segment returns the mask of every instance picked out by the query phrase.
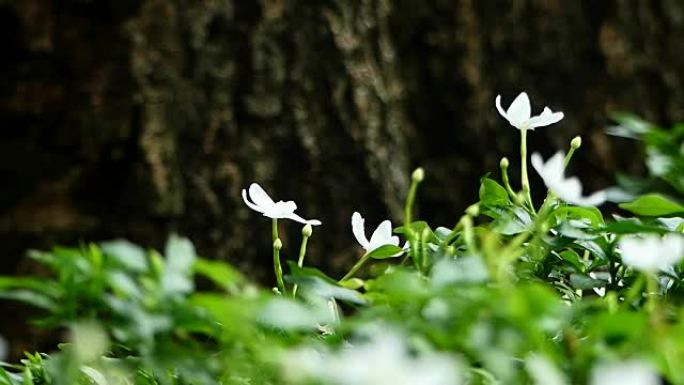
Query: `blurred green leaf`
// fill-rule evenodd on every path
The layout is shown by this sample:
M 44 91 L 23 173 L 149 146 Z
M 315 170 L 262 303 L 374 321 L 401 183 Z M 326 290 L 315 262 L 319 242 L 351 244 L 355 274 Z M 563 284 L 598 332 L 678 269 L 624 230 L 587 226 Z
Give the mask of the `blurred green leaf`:
M 664 216 L 680 214 L 684 213 L 684 206 L 681 205 L 659 194 L 648 194 L 640 197 L 632 202 L 619 204 L 619 207 L 638 215 L 647 216 Z

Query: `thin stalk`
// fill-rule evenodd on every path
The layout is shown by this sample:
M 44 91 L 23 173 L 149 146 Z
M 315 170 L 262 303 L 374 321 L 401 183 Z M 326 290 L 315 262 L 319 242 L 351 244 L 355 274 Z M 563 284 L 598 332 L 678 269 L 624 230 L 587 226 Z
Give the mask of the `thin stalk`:
M 502 177 L 502 181 L 507 192 L 511 199 L 515 202 L 517 198 L 517 196 L 510 184 L 508 173 L 508 169 L 509 163 L 507 158 L 503 158 L 500 163 L 501 173 Z
M 309 237 L 309 236 L 303 233 L 302 237 L 302 241 L 300 247 L 299 256 L 297 264 L 300 268 L 303 267 L 303 264 L 306 253 L 306 249 Z M 295 297 L 298 289 L 298 285 L 296 283 L 293 287 L 292 296 Z
M 366 252 L 355 264 L 338 282 L 341 282 L 346 280 L 354 276 L 357 271 L 366 263 L 369 258 L 370 254 L 369 252 Z
M 527 133 L 527 129 L 525 128 L 520 129 L 521 135 L 520 151 L 521 161 L 521 181 L 524 197 L 527 203 L 533 212 L 536 212 L 533 205 L 531 197 L 530 185 L 528 176 L 527 163 L 527 145 L 526 141 Z
M 277 219 L 273 218 L 272 223 L 273 250 L 273 256 L 274 272 L 276 277 L 277 287 L 281 294 L 285 295 L 285 286 L 283 278 L 283 272 L 281 263 L 280 258 L 280 250 L 282 247 L 282 243 L 279 238 L 278 233 L 278 226 Z

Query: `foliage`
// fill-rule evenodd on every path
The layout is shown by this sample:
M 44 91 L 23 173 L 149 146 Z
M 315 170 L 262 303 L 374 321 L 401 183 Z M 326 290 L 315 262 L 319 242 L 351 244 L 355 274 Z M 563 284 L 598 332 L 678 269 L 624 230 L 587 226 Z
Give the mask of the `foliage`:
M 407 241 L 404 248 L 391 244 L 371 248 L 357 219 L 367 250 L 342 281 L 303 264 L 312 226 L 304 226 L 301 252 L 282 271 L 277 219 L 288 217 L 273 215 L 274 272 L 283 281 L 271 292 L 255 285 L 228 264 L 199 258 L 189 240 L 171 235 L 163 254 L 120 240 L 71 248 L 56 247 L 48 252 L 31 252 L 29 256 L 50 270 L 50 277 L 0 277 L 0 296 L 32 304 L 44 311 L 36 324 L 69 335 L 56 353 L 27 353 L 21 362 L 0 367 L 0 385 L 39 384 L 511 384 L 580 384 L 617 383 L 620 373 L 631 373 L 645 384 L 660 377 L 673 384 L 684 384 L 684 269 L 680 242 L 682 205 L 657 189 L 620 206 L 637 217 L 605 217 L 597 208 L 569 204 L 552 191 L 538 208 L 527 191 L 517 192 L 508 183 L 508 160 L 501 161 L 502 183 L 491 176 L 482 177 L 478 202 L 468 207 L 452 228 L 438 227 L 412 219 L 412 207 L 424 171 L 414 172 L 405 211 L 405 223 L 393 231 Z M 658 154 L 660 166 L 650 157 L 651 179 L 661 179 L 677 193 L 684 193 L 677 171 L 684 160 L 679 151 L 682 140 L 677 128 L 667 131 L 621 116 L 621 131 L 644 139 L 648 154 Z M 672 262 L 649 271 L 627 262 L 629 258 L 666 258 Z M 650 249 L 637 254 L 627 246 L 649 238 L 664 255 L 650 255 Z M 576 139 L 564 161 L 568 163 L 581 142 Z

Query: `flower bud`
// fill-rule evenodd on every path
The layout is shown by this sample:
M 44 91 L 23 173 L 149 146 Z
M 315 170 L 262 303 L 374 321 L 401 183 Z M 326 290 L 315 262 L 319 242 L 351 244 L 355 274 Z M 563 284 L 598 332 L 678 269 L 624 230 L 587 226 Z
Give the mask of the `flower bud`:
M 582 140 L 580 136 L 576 136 L 576 137 L 572 139 L 571 144 L 571 148 L 575 150 L 579 148 L 581 146 L 582 142 Z
M 311 224 L 307 223 L 302 229 L 302 236 L 306 237 L 310 237 L 312 234 L 312 228 Z
M 477 217 L 479 214 L 479 204 L 476 203 L 471 205 L 465 210 L 466 214 L 472 217 Z
M 417 183 L 421 182 L 424 178 L 424 169 L 420 167 L 419 167 L 415 169 L 412 174 L 412 178 L 413 182 Z
M 509 159 L 508 161 L 507 157 L 503 157 L 500 161 L 500 168 L 505 169 L 507 169 L 509 166 Z
M 276 238 L 274 242 L 273 243 L 273 248 L 277 250 L 283 249 L 282 248 L 282 240 L 281 242 L 280 238 Z

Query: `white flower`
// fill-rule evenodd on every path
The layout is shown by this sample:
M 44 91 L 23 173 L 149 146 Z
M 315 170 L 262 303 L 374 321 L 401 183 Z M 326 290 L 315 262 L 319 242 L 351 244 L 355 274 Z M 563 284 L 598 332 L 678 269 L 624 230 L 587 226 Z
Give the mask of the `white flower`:
M 545 356 L 537 354 L 533 354 L 526 359 L 526 368 L 535 385 L 566 385 L 568 382 L 563 374 L 550 359 Z
M 368 252 L 370 252 L 378 248 L 387 244 L 397 246 L 399 245 L 399 238 L 392 235 L 392 226 L 390 221 L 386 220 L 380 223 L 371 236 L 370 240 L 367 239 L 365 233 L 364 224 L 365 220 L 358 212 L 354 212 L 351 218 L 352 230 L 356 239 L 363 248 Z
M 249 197 L 251 201 L 247 199 L 247 192 L 244 188 L 242 191 L 242 197 L 247 206 L 269 218 L 278 219 L 284 218 L 293 220 L 304 224 L 321 225 L 320 221 L 315 219 L 307 220 L 294 213 L 297 207 L 294 201 L 282 201 L 274 202 L 261 186 L 256 183 L 252 183 L 249 187 Z
M 654 234 L 649 234 L 638 237 L 636 236 L 626 236 L 619 240 L 619 248 L 621 252 L 622 260 L 625 264 L 633 267 L 638 270 L 645 272 L 656 272 L 660 270 L 666 270 L 681 260 L 684 255 L 684 237 L 674 233 L 670 233 L 662 237 Z
M 546 106 L 542 113 L 536 116 L 531 116 L 531 108 L 528 96 L 525 92 L 521 92 L 514 100 L 506 112 L 501 105 L 501 95 L 497 96 L 495 101 L 496 107 L 499 112 L 504 118 L 508 120 L 511 125 L 521 130 L 524 129 L 534 130 L 535 127 L 541 127 L 553 124 L 563 119 L 564 115 L 562 112 L 553 112 Z
M 286 378 L 298 382 L 309 380 L 317 380 L 323 383 L 334 385 L 456 385 L 462 384 L 462 375 L 457 358 L 447 354 L 430 351 L 411 352 L 406 343 L 407 337 L 384 325 L 378 326 L 365 339 L 352 342 L 338 351 L 318 350 L 311 348 L 302 348 L 286 354 L 282 367 Z
M 582 196 L 582 186 L 578 178 L 574 177 L 566 178 L 564 174 L 565 168 L 564 162 L 565 154 L 559 151 L 545 163 L 539 153 L 532 154 L 531 158 L 531 162 L 534 168 L 542 178 L 545 184 L 553 193 L 566 202 L 580 206 L 597 206 L 606 201 L 606 194 L 604 190 L 598 191 L 587 197 Z
M 597 365 L 592 371 L 590 379 L 590 385 L 657 385 L 661 383 L 658 375 L 648 363 L 640 360 L 631 360 L 617 363 L 605 363 Z

